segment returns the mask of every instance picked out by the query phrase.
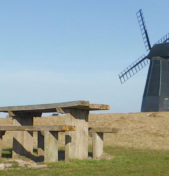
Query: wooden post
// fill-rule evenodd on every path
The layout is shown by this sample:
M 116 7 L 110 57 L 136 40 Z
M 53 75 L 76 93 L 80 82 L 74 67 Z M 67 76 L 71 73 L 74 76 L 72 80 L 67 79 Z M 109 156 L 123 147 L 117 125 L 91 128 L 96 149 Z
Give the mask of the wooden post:
M 58 161 L 58 132 L 50 131 L 45 131 L 44 134 L 44 161 L 47 162 L 54 162 Z
M 92 135 L 93 151 L 93 158 L 96 159 L 100 158 L 103 153 L 103 133 L 101 132 L 93 132 Z

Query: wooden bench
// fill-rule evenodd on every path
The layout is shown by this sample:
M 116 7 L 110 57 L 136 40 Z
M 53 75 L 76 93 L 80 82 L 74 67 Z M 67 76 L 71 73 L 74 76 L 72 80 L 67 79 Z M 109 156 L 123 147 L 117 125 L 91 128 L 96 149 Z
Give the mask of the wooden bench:
M 58 132 L 75 131 L 75 126 L 61 125 L 57 125 L 53 126 L 0 126 L 0 157 L 2 153 L 2 138 L 6 131 L 20 131 L 37 132 L 43 132 L 44 138 L 44 161 L 47 162 L 54 162 L 58 161 Z M 70 156 L 66 156 L 69 152 L 66 151 L 67 148 L 65 147 L 65 160 L 67 161 L 69 157 Z M 18 146 L 18 144 L 15 146 L 15 144 L 13 145 L 14 147 L 13 149 L 14 151 L 16 146 L 17 148 Z M 19 148 L 23 150 L 23 146 L 19 146 L 21 147 Z M 13 142 L 16 143 L 18 142 L 14 140 Z
M 93 134 L 92 135 L 92 142 L 93 158 L 96 159 L 97 159 L 101 157 L 103 153 L 103 151 L 104 143 L 103 145 L 104 139 L 104 133 L 117 133 L 118 131 L 118 129 L 117 128 L 113 128 L 97 127 L 93 127 L 89 128 L 89 133 Z

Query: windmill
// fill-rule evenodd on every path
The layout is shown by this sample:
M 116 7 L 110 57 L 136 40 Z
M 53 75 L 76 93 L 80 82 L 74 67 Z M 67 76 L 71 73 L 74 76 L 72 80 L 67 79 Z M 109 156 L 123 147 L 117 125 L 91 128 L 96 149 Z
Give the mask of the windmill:
M 142 112 L 159 111 L 169 111 L 169 34 L 168 34 L 163 37 L 156 43 L 152 46 L 151 46 L 144 19 L 142 10 L 141 9 L 136 13 L 142 36 L 145 47 L 148 54 L 141 57 L 137 60 L 134 62 L 122 72 L 119 74 L 119 78 L 121 82 L 122 83 L 127 82 L 126 81 L 147 65 L 149 64 L 149 68 L 145 87 L 143 97 L 141 110 Z

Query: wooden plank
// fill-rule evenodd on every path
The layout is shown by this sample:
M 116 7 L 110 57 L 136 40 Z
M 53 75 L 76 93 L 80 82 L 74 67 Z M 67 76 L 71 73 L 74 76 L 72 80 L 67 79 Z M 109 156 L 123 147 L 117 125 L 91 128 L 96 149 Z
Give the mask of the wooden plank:
M 79 100 L 81 101 L 64 102 L 63 103 L 45 104 L 33 105 L 19 106 L 14 106 L 0 107 L 0 112 L 11 112 L 9 113 L 16 112 L 57 112 L 58 109 L 63 109 L 63 110 L 67 108 L 70 109 L 70 108 L 77 109 L 94 110 L 108 110 L 110 107 L 108 105 L 90 104 L 89 101 L 83 101 Z
M 14 106 L 0 107 L 0 112 L 5 112 L 26 111 L 33 111 L 50 112 L 56 112 L 56 108 L 76 108 L 85 107 L 89 107 L 89 101 L 73 101 L 71 102 L 66 102 L 50 104 L 46 104 L 32 105 L 18 106 Z
M 0 126 L 0 131 L 75 131 L 75 126 L 63 125 L 59 125 L 55 126 Z
M 89 107 L 90 110 L 110 110 L 110 106 L 109 105 L 99 104 L 90 104 Z
M 95 127 L 93 128 L 89 128 L 89 131 L 90 133 L 95 132 L 108 133 L 117 133 L 119 129 L 115 128 L 111 128 L 101 127 Z

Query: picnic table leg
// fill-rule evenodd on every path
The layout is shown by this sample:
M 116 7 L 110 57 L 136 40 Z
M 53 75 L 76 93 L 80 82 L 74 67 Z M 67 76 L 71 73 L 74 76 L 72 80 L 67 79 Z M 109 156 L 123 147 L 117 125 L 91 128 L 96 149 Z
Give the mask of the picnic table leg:
M 50 131 L 45 131 L 44 134 L 44 161 L 47 162 L 54 162 L 58 161 L 58 132 Z
M 93 151 L 93 158 L 96 159 L 100 157 L 101 157 L 101 156 L 103 153 L 103 133 L 99 132 L 93 132 L 92 135 Z
M 12 157 L 14 158 L 18 158 L 20 155 L 25 156 L 29 158 L 32 158 L 33 150 L 33 132 L 23 131 L 16 131 L 15 133 L 14 131 L 13 144 L 13 148 Z M 21 125 L 29 126 L 33 126 L 33 117 L 42 115 L 40 113 L 22 112 L 17 112 L 13 113 L 13 125 L 16 126 L 23 126 Z
M 70 114 L 67 114 L 68 118 L 71 120 L 71 124 L 74 126 L 76 126 L 76 130 L 74 131 L 70 131 L 66 132 L 66 137 L 65 156 L 65 160 L 68 161 L 70 159 L 75 159 L 73 158 L 82 159 L 87 159 L 88 157 L 88 119 L 89 111 L 87 110 L 70 110 Z

